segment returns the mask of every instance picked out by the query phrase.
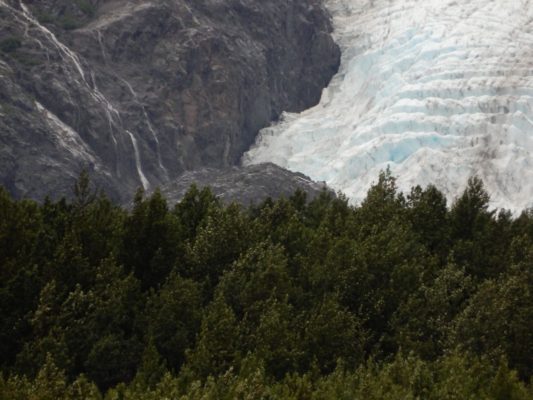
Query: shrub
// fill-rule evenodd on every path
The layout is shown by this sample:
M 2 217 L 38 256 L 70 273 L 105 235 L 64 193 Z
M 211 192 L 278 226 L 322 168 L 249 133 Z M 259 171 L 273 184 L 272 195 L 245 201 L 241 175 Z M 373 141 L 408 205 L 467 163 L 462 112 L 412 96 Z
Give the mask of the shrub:
M 72 15 L 65 15 L 60 19 L 59 24 L 63 29 L 68 30 L 73 30 L 78 28 L 81 26 L 80 22 L 75 19 Z
M 46 24 L 53 23 L 55 20 L 54 16 L 51 15 L 51 14 L 44 12 L 40 12 L 36 14 L 37 20 L 42 24 Z
M 76 0 L 76 4 L 83 13 L 90 17 L 94 16 L 94 15 L 96 11 L 96 7 L 87 0 Z
M 5 39 L 0 42 L 0 51 L 4 52 L 5 53 L 10 53 L 14 51 L 15 51 L 22 46 L 22 44 L 21 40 L 17 37 L 12 36 Z

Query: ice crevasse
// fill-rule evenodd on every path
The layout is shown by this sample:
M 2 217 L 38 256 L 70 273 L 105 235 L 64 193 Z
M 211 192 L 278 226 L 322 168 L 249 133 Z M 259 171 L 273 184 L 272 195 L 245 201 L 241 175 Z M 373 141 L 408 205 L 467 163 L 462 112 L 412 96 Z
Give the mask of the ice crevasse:
M 362 200 L 371 184 L 376 181 L 380 170 L 390 167 L 400 189 L 407 192 L 412 186 L 434 184 L 452 201 L 465 189 L 468 178 L 475 175 L 482 178 L 492 198 L 492 206 L 516 211 L 533 206 L 533 0 L 324 0 L 333 20 L 335 37 L 342 51 L 341 69 L 325 90 L 318 105 L 299 114 L 285 113 L 278 123 L 261 131 L 255 144 L 243 157 L 244 165 L 270 161 L 291 170 L 302 172 L 343 192 L 356 204 Z

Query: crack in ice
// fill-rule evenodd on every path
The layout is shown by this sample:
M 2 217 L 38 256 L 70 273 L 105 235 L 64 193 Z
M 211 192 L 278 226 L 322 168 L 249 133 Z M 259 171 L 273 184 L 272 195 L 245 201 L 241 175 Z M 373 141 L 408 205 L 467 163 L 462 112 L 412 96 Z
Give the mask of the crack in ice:
M 284 114 L 279 122 L 261 131 L 254 146 L 243 157 L 243 164 L 273 162 L 288 169 L 301 172 L 346 193 L 354 203 L 361 201 L 380 171 L 389 166 L 398 179 L 399 188 L 407 192 L 413 185 L 435 184 L 452 200 L 460 194 L 470 176 L 477 175 L 484 180 L 492 198 L 492 206 L 518 210 L 533 205 L 533 91 L 533 9 L 527 0 L 471 0 L 467 2 L 436 0 L 324 0 L 333 18 L 335 38 L 342 51 L 341 66 L 317 106 L 298 114 Z

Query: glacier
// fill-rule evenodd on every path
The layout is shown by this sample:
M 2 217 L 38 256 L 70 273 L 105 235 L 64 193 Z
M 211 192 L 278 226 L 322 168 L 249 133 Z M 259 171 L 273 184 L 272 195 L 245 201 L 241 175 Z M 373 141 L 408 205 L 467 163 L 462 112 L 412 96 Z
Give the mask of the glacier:
M 324 0 L 333 20 L 335 39 L 343 51 L 339 72 L 324 91 L 318 105 L 299 114 L 284 113 L 278 122 L 260 132 L 255 143 L 242 159 L 244 165 L 272 162 L 290 170 L 301 172 L 346 194 L 353 203 L 361 202 L 380 171 L 389 167 L 401 191 L 408 192 L 412 186 L 434 184 L 452 201 L 462 193 L 470 176 L 478 176 L 483 180 L 491 197 L 491 207 L 509 209 L 515 212 L 533 205 L 533 4 L 527 0 Z

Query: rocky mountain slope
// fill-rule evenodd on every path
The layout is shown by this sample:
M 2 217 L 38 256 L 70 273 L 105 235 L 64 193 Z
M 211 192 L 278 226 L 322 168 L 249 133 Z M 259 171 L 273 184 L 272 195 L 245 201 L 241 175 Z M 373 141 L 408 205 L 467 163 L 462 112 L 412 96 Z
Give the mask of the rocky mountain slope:
M 314 182 L 308 177 L 300 173 L 293 173 L 269 162 L 245 167 L 234 167 L 218 169 L 206 168 L 199 170 L 185 172 L 179 177 L 168 184 L 161 187 L 161 191 L 170 204 L 180 201 L 189 189 L 192 184 L 196 184 L 199 188 L 207 187 L 225 204 L 236 202 L 244 206 L 255 205 L 268 198 L 275 199 L 282 197 L 288 198 L 298 189 L 304 192 L 308 200 L 312 200 L 325 190 L 335 197 L 335 194 L 323 183 Z
M 258 130 L 277 118 L 283 110 L 300 111 L 318 102 L 323 88 L 336 71 L 339 63 L 339 50 L 332 40 L 328 15 L 318 0 L 102 0 L 0 0 L 0 182 L 16 196 L 40 199 L 47 195 L 55 197 L 69 193 L 72 182 L 83 167 L 89 169 L 97 184 L 118 200 L 128 200 L 136 188 L 141 186 L 148 190 L 171 181 L 184 171 L 205 167 L 219 168 L 234 165 L 253 141 Z

